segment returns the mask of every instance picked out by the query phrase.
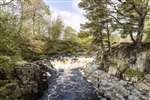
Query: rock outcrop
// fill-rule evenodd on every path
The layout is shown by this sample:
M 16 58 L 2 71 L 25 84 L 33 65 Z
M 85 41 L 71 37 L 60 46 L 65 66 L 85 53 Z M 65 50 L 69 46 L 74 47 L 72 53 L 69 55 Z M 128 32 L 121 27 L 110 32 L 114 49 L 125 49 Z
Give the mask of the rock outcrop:
M 23 65 L 17 65 L 14 67 L 12 69 L 9 73 L 6 73 L 5 70 L 1 69 L 0 71 L 0 75 L 4 75 L 3 76 L 0 80 L 0 100 L 37 100 L 38 97 L 42 95 L 43 91 L 44 91 L 47 89 L 49 81 L 54 78 L 55 78 L 57 72 L 56 71 L 51 64 L 50 61 L 46 60 L 40 60 L 42 61 L 37 61 L 32 63 L 28 63 Z
M 121 44 L 117 46 L 113 48 L 112 47 L 111 57 L 109 58 L 110 62 L 108 66 L 106 67 L 106 71 L 107 70 L 109 74 L 115 75 L 126 80 L 130 81 L 134 81 L 134 82 L 139 80 L 140 79 L 145 75 L 143 74 L 149 74 L 150 72 L 150 44 L 143 44 L 140 49 L 134 45 L 130 44 Z
M 113 75 L 121 79 L 129 81 L 133 83 L 141 82 L 143 83 L 143 79 L 145 81 L 144 85 L 142 83 L 140 86 L 142 85 L 145 87 L 149 87 L 150 71 L 150 43 L 144 43 L 139 47 L 133 44 L 129 43 L 122 43 L 116 46 L 112 47 L 111 52 L 106 52 L 104 53 L 104 57 L 102 61 L 101 60 L 102 64 L 100 65 L 100 69 L 104 70 L 106 72 L 111 75 Z M 145 90 L 148 90 L 146 89 L 142 88 Z M 149 78 L 144 78 L 147 77 Z
M 102 100 L 150 100 L 150 90 L 143 90 L 143 86 L 145 88 L 147 88 L 142 81 L 141 84 L 144 84 L 140 86 L 139 87 L 140 83 L 138 82 L 134 84 L 129 82 L 129 81 L 122 80 L 103 71 L 98 69 L 99 67 L 98 65 L 90 64 L 88 65 L 87 66 L 83 71 L 86 78 L 87 77 L 89 81 L 93 83 L 94 86 L 97 90 L 101 99 Z M 139 88 L 141 87 L 142 89 Z M 138 83 L 139 85 L 137 85 Z

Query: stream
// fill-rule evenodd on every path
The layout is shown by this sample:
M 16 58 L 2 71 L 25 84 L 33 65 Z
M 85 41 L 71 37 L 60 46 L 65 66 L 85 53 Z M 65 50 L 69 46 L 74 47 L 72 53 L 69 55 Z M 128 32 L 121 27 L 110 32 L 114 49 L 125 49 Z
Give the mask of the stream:
M 51 82 L 50 80 L 50 84 L 48 89 L 45 93 L 41 100 L 99 100 L 98 96 L 95 89 L 94 88 L 91 83 L 87 81 L 87 79 L 83 76 L 82 72 L 82 68 L 84 68 L 85 67 L 87 63 L 93 62 L 94 58 L 93 57 L 89 57 L 81 56 L 77 57 L 73 56 L 74 57 L 63 57 L 55 58 L 51 60 L 52 65 L 58 70 L 58 77 L 54 80 Z

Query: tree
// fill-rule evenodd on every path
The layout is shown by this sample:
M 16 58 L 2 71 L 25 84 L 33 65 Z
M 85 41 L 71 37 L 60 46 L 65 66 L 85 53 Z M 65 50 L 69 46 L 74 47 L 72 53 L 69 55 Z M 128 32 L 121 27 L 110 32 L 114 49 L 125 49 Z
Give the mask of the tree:
M 149 17 L 149 10 L 150 12 L 149 5 L 150 1 L 148 0 L 123 0 L 125 1 L 120 0 L 120 1 L 118 0 L 118 4 L 115 4 L 113 0 L 110 0 L 110 2 L 108 4 L 114 9 L 113 14 L 114 12 L 117 16 L 116 18 L 114 17 L 117 23 L 116 22 L 118 30 L 120 30 L 120 32 L 122 35 L 126 35 L 127 36 L 129 34 L 134 44 L 140 44 L 142 41 L 143 36 L 145 29 L 145 22 Z
M 82 0 L 79 6 L 85 10 L 86 10 L 86 16 L 89 21 L 94 23 L 91 23 L 85 24 L 93 29 L 95 28 L 91 26 L 100 26 L 97 28 L 102 31 L 105 30 L 106 33 L 108 38 L 107 40 L 109 40 L 110 36 L 110 30 L 107 29 L 111 29 L 115 32 L 121 33 L 123 37 L 129 35 L 130 35 L 131 39 L 135 45 L 141 43 L 143 36 L 144 32 L 148 31 L 145 28 L 145 21 L 149 19 L 149 15 L 150 11 L 149 7 L 150 1 L 148 0 L 109 0 Z M 94 22 L 94 20 L 98 20 L 96 21 Z M 99 24 L 95 24 L 99 22 Z M 101 37 L 95 36 L 99 38 Z M 100 25 L 100 22 L 102 24 Z M 95 32 L 98 33 L 98 32 L 99 31 Z M 102 44 L 102 41 L 101 42 Z
M 58 40 L 60 36 L 61 32 L 62 33 L 64 26 L 63 22 L 60 17 L 57 17 L 57 19 L 51 22 L 51 23 L 48 29 L 49 39 L 52 40 Z
M 0 54 L 12 56 L 16 55 L 19 51 L 20 41 L 19 43 L 21 36 L 20 38 L 20 33 L 19 33 L 21 29 L 20 20 L 17 20 L 21 18 L 19 17 L 22 16 L 22 15 L 14 13 L 14 10 L 17 10 L 17 9 L 16 9 L 9 5 L 11 4 L 15 6 L 16 5 L 21 5 L 20 2 L 16 3 L 12 3 L 13 2 L 12 1 L 8 3 L 3 3 L 5 4 L 0 7 Z M 21 10 L 23 9 L 19 9 L 21 8 L 19 7 L 18 6 L 18 10 Z M 9 11 L 5 8 L 9 8 L 10 9 Z
M 110 54 L 111 48 L 111 43 L 110 39 L 111 33 L 110 35 L 110 30 L 113 24 L 112 25 L 113 21 L 111 15 L 110 17 L 110 12 L 107 2 L 107 0 L 81 0 L 80 4 L 79 2 L 79 7 L 83 9 L 84 11 L 85 9 L 85 15 L 88 20 L 87 23 L 86 23 L 82 26 L 84 30 L 85 29 L 88 30 L 94 38 L 93 44 L 96 45 L 97 48 L 96 48 L 98 52 L 97 55 L 97 59 L 99 59 L 100 63 L 104 64 L 103 61 L 103 60 L 107 58 L 105 58 L 105 54 L 106 52 Z
M 47 29 L 48 23 L 45 19 L 44 17 L 46 16 L 50 16 L 50 12 L 48 8 L 44 3 L 42 0 L 13 0 L 9 2 L 9 0 L 7 1 L 3 0 L 3 2 L 0 2 L 0 43 L 0 54 L 11 56 L 20 55 L 21 57 L 23 53 L 26 53 L 23 51 L 29 51 L 29 47 L 31 51 L 36 48 L 41 48 L 42 43 L 43 45 L 43 40 Z M 36 9 L 34 19 L 35 19 L 34 24 L 34 28 L 30 23 L 32 20 L 33 12 L 32 8 L 34 4 L 34 7 L 36 4 Z M 34 32 L 33 31 L 38 34 L 32 34 L 30 34 Z M 34 37 L 32 36 L 34 35 Z
M 77 37 L 76 31 L 72 28 L 72 27 L 69 26 L 65 27 L 64 32 L 64 40 L 72 40 L 73 41 L 74 40 L 75 41 Z
M 34 0 L 27 0 L 29 1 L 25 1 L 24 4 L 24 25 L 27 29 L 28 27 L 28 32 L 32 33 L 33 36 L 38 34 L 40 33 L 44 33 L 46 29 L 47 25 L 48 27 L 48 23 L 45 19 L 44 20 L 45 16 L 49 16 L 49 18 L 51 14 L 49 9 L 44 3 L 42 0 L 36 0 L 38 1 Z M 32 21 L 32 25 L 31 23 Z

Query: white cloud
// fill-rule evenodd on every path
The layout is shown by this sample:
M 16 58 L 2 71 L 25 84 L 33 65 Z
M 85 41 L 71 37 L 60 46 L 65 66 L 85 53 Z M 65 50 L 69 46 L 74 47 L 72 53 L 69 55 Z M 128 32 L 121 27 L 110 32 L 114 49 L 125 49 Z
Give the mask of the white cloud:
M 72 5 L 74 9 L 75 10 L 79 13 L 81 13 L 81 15 L 84 11 L 78 7 L 79 2 L 81 2 L 81 0 L 73 0 Z
M 81 30 L 80 29 L 80 24 L 85 22 L 85 20 L 84 16 L 80 15 L 82 14 L 67 11 L 65 11 L 57 9 L 51 8 L 53 15 L 52 13 L 53 16 L 51 17 L 56 18 L 58 16 L 60 16 L 62 19 L 65 25 L 66 26 L 70 26 L 76 30 L 77 31 Z
M 77 31 L 81 30 L 80 29 L 80 24 L 85 22 L 85 19 L 83 15 L 82 14 L 82 10 L 78 8 L 78 4 L 80 0 L 73 0 L 72 5 L 73 9 L 75 10 L 73 11 L 72 12 L 59 9 L 52 6 L 50 6 L 50 10 L 52 11 L 52 18 L 57 18 L 55 17 L 60 16 L 64 22 L 65 26 L 70 26 L 76 30 Z
M 67 12 L 68 11 L 61 11 L 60 14 L 61 15 L 63 20 L 64 20 L 65 25 L 70 26 L 71 26 L 78 31 L 80 30 L 80 24 L 84 22 L 85 18 L 79 14 Z

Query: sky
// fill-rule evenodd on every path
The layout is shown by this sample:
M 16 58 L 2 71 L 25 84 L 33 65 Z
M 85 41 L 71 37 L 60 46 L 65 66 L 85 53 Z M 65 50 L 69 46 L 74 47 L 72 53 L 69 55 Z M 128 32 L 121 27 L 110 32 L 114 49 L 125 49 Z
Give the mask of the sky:
M 62 19 L 66 27 L 67 26 L 71 26 L 73 28 L 77 31 L 81 30 L 80 29 L 80 24 L 85 22 L 85 17 L 83 16 L 83 12 L 78 6 L 78 4 L 80 0 L 44 0 L 44 1 L 49 7 L 52 12 L 52 17 L 55 18 L 58 16 L 60 16 Z

